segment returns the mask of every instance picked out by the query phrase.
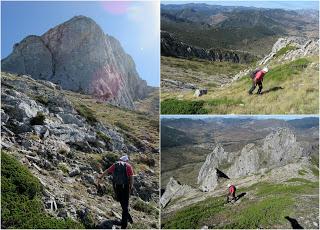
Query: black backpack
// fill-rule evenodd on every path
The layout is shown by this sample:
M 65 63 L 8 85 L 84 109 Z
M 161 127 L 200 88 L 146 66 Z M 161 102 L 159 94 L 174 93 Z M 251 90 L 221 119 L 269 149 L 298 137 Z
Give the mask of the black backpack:
M 115 162 L 115 169 L 113 175 L 113 184 L 116 185 L 127 185 L 128 183 L 128 179 L 126 167 L 126 163 L 121 162 L 117 162 L 116 164 Z
M 255 78 L 256 73 L 260 71 L 260 69 L 256 69 L 252 72 L 251 73 L 250 75 L 251 79 Z

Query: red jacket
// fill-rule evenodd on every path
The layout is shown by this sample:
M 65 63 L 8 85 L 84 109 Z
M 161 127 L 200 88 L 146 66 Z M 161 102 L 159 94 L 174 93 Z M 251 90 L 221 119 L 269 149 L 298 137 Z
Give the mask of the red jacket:
M 133 174 L 133 169 L 131 165 L 129 163 L 125 163 L 126 165 L 126 172 L 128 177 L 133 176 L 134 172 Z M 110 174 L 114 173 L 115 169 L 115 164 L 112 164 L 107 170 L 108 173 Z
M 229 188 L 229 193 L 231 194 L 235 193 L 236 189 L 234 185 L 231 185 Z
M 255 75 L 255 80 L 258 81 L 263 81 L 263 78 L 266 73 L 267 72 L 265 72 L 262 70 L 258 71 Z

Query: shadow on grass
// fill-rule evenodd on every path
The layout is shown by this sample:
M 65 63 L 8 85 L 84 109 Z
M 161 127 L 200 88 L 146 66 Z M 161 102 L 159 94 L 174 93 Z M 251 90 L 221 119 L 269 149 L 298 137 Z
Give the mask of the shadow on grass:
M 266 94 L 267 93 L 276 91 L 284 89 L 284 88 L 280 86 L 281 87 L 277 86 L 275 87 L 273 87 L 269 89 L 262 92 L 262 94 Z
M 101 222 L 95 227 L 98 229 L 113 229 L 113 227 L 119 227 L 119 229 L 121 225 L 121 221 L 117 220 L 105 220 Z
M 287 219 L 290 223 L 292 227 L 292 229 L 303 229 L 303 227 L 299 224 L 297 220 L 293 218 L 291 218 L 288 216 L 286 216 L 285 219 Z
M 240 194 L 236 197 L 236 200 L 238 200 L 247 194 L 244 192 Z

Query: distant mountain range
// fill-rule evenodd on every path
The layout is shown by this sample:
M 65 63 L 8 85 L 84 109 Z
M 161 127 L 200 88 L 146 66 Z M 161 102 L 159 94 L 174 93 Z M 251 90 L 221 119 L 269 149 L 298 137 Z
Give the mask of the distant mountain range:
M 211 48 L 221 48 L 246 51 L 251 52 L 257 55 L 261 55 L 270 50 L 276 39 L 282 36 L 303 36 L 311 38 L 318 38 L 318 23 L 319 11 L 313 10 L 289 10 L 231 6 L 225 6 L 191 3 L 193 4 L 175 4 L 161 5 L 161 30 L 172 33 L 178 39 L 188 44 L 208 49 Z
M 300 119 L 287 120 L 275 119 L 260 119 L 262 120 L 247 118 L 218 118 L 195 119 L 183 118 L 178 119 L 174 118 L 162 119 L 161 124 L 161 147 L 168 147 L 207 143 L 221 142 L 226 144 L 238 142 L 246 143 L 258 140 L 265 137 L 270 132 L 280 127 L 285 128 L 289 128 L 296 131 L 296 134 L 300 137 L 304 137 L 304 139 L 312 139 L 317 137 L 304 135 L 306 130 L 313 130 L 317 131 L 319 127 L 319 119 L 316 117 L 308 117 Z

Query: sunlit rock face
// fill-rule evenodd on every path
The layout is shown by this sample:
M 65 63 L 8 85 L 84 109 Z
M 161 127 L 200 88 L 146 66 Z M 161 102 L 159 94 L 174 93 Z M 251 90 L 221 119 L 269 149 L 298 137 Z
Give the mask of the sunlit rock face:
M 9 56 L 2 61 L 2 70 L 22 74 L 28 74 L 37 79 L 49 80 L 62 86 L 63 89 L 95 95 L 98 99 L 110 102 L 113 104 L 129 108 L 134 108 L 133 100 L 142 99 L 147 95 L 148 87 L 146 82 L 140 78 L 136 70 L 134 62 L 130 56 L 125 53 L 119 42 L 114 38 L 105 34 L 102 30 L 92 19 L 82 16 L 77 16 L 51 29 L 41 36 L 28 36 L 19 43 L 14 46 L 13 51 Z

